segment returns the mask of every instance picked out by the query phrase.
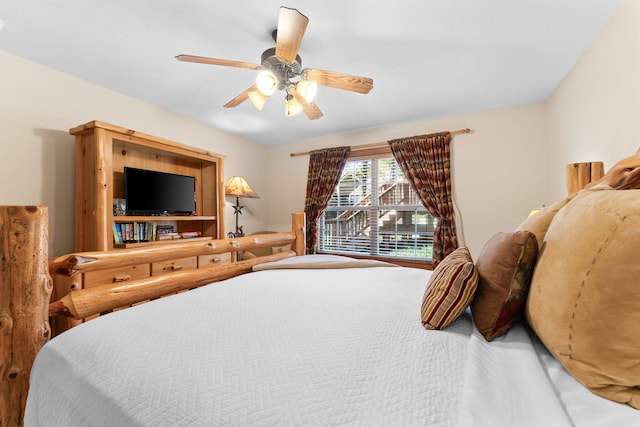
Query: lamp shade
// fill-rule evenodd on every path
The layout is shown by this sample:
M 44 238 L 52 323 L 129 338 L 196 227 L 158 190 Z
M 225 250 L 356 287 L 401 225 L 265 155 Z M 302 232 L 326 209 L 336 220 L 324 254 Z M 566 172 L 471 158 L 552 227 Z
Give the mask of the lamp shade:
M 248 92 L 248 96 L 250 100 L 253 104 L 258 110 L 262 110 L 263 107 L 268 98 L 268 97 L 258 90 L 256 90 Z
M 296 83 L 296 88 L 303 97 L 307 103 L 311 102 L 315 99 L 318 90 L 318 86 L 317 82 L 313 81 L 304 80 Z
M 259 91 L 266 96 L 272 95 L 278 87 L 278 80 L 275 74 L 268 70 L 263 70 L 258 73 L 256 80 L 256 85 Z
M 303 111 L 303 107 L 302 106 L 291 94 L 287 94 L 285 98 L 285 114 L 288 116 L 294 116 L 302 112 Z
M 239 176 L 234 176 L 226 183 L 225 188 L 225 194 L 230 196 L 234 196 L 242 198 L 260 198 L 257 194 L 246 181 L 243 177 Z

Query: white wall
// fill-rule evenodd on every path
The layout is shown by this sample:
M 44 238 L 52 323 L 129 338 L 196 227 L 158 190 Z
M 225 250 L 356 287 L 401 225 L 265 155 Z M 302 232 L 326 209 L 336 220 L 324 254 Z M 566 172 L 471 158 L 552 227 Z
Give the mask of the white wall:
M 309 156 L 290 157 L 290 153 L 335 146 L 364 144 L 396 138 L 464 128 L 471 128 L 473 133 L 454 136 L 452 144 L 452 172 L 455 198 L 462 216 L 465 240 L 473 256 L 477 256 L 488 238 L 499 231 L 509 231 L 516 227 L 532 209 L 548 202 L 545 198 L 544 191 L 546 184 L 546 155 L 548 137 L 544 104 L 534 104 L 518 107 L 400 125 L 386 128 L 329 137 L 274 147 L 269 150 L 269 188 L 268 221 L 270 229 L 285 230 L 289 228 L 289 212 L 303 211 Z
M 227 155 L 224 167 L 226 180 L 233 175 L 243 175 L 259 194 L 266 194 L 267 168 L 262 160 L 266 157 L 268 148 L 121 94 L 4 52 L 0 51 L 0 188 L 0 205 L 44 204 L 49 207 L 50 236 L 49 255 L 56 256 L 73 251 L 74 247 L 75 166 L 74 153 L 74 138 L 67 133 L 69 129 L 92 120 L 98 120 Z M 262 230 L 266 223 L 266 213 L 267 198 L 246 200 L 242 220 L 245 229 Z M 227 233 L 235 226 L 232 205 L 235 201 L 229 199 L 225 211 L 225 226 Z
M 620 159 L 630 156 L 640 148 L 637 128 L 640 116 L 640 1 L 626 0 L 549 99 L 547 105 L 550 140 L 547 162 L 550 174 L 548 193 L 550 198 L 558 200 L 566 194 L 565 164 L 588 161 L 603 161 L 607 170 Z

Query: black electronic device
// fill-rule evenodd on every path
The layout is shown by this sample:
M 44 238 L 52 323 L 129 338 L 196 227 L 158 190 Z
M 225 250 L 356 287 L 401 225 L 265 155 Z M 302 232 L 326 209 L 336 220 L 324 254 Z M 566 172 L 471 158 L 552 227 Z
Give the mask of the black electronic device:
M 124 179 L 126 206 L 126 215 L 168 215 L 195 214 L 196 208 L 195 177 L 128 167 L 124 167 Z

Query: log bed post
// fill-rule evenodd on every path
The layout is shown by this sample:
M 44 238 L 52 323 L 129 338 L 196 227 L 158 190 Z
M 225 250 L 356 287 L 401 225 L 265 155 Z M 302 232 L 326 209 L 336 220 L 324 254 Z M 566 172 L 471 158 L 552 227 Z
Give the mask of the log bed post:
M 591 162 L 573 163 L 566 165 L 566 176 L 567 194 L 571 195 L 581 190 L 590 183 L 598 180 L 602 178 L 604 174 L 604 163 L 599 161 L 597 162 Z
M 306 246 L 305 213 L 303 212 L 292 213 L 292 231 L 296 238 L 295 243 L 295 247 L 291 248 L 296 252 L 297 256 L 305 255 Z
M 0 386 L 0 426 L 22 426 L 29 383 L 31 367 L 38 351 L 50 337 L 50 329 L 48 319 L 48 306 L 52 288 L 52 282 L 48 269 L 48 212 L 45 206 L 0 206 Z

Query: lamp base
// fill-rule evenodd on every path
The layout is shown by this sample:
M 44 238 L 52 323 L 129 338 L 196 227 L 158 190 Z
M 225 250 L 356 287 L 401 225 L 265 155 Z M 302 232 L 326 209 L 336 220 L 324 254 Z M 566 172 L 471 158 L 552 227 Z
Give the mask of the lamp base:
M 241 226 L 235 231 L 237 232 L 229 232 L 227 235 L 228 238 L 236 238 L 243 237 L 245 236 Z
M 243 213 L 242 212 L 243 207 L 239 203 L 239 197 L 236 197 L 236 203 L 234 206 L 234 212 L 236 219 L 236 231 L 234 232 L 229 232 L 228 235 L 229 238 L 233 238 L 244 237 L 244 234 L 242 226 L 239 226 L 238 220 L 239 215 Z

